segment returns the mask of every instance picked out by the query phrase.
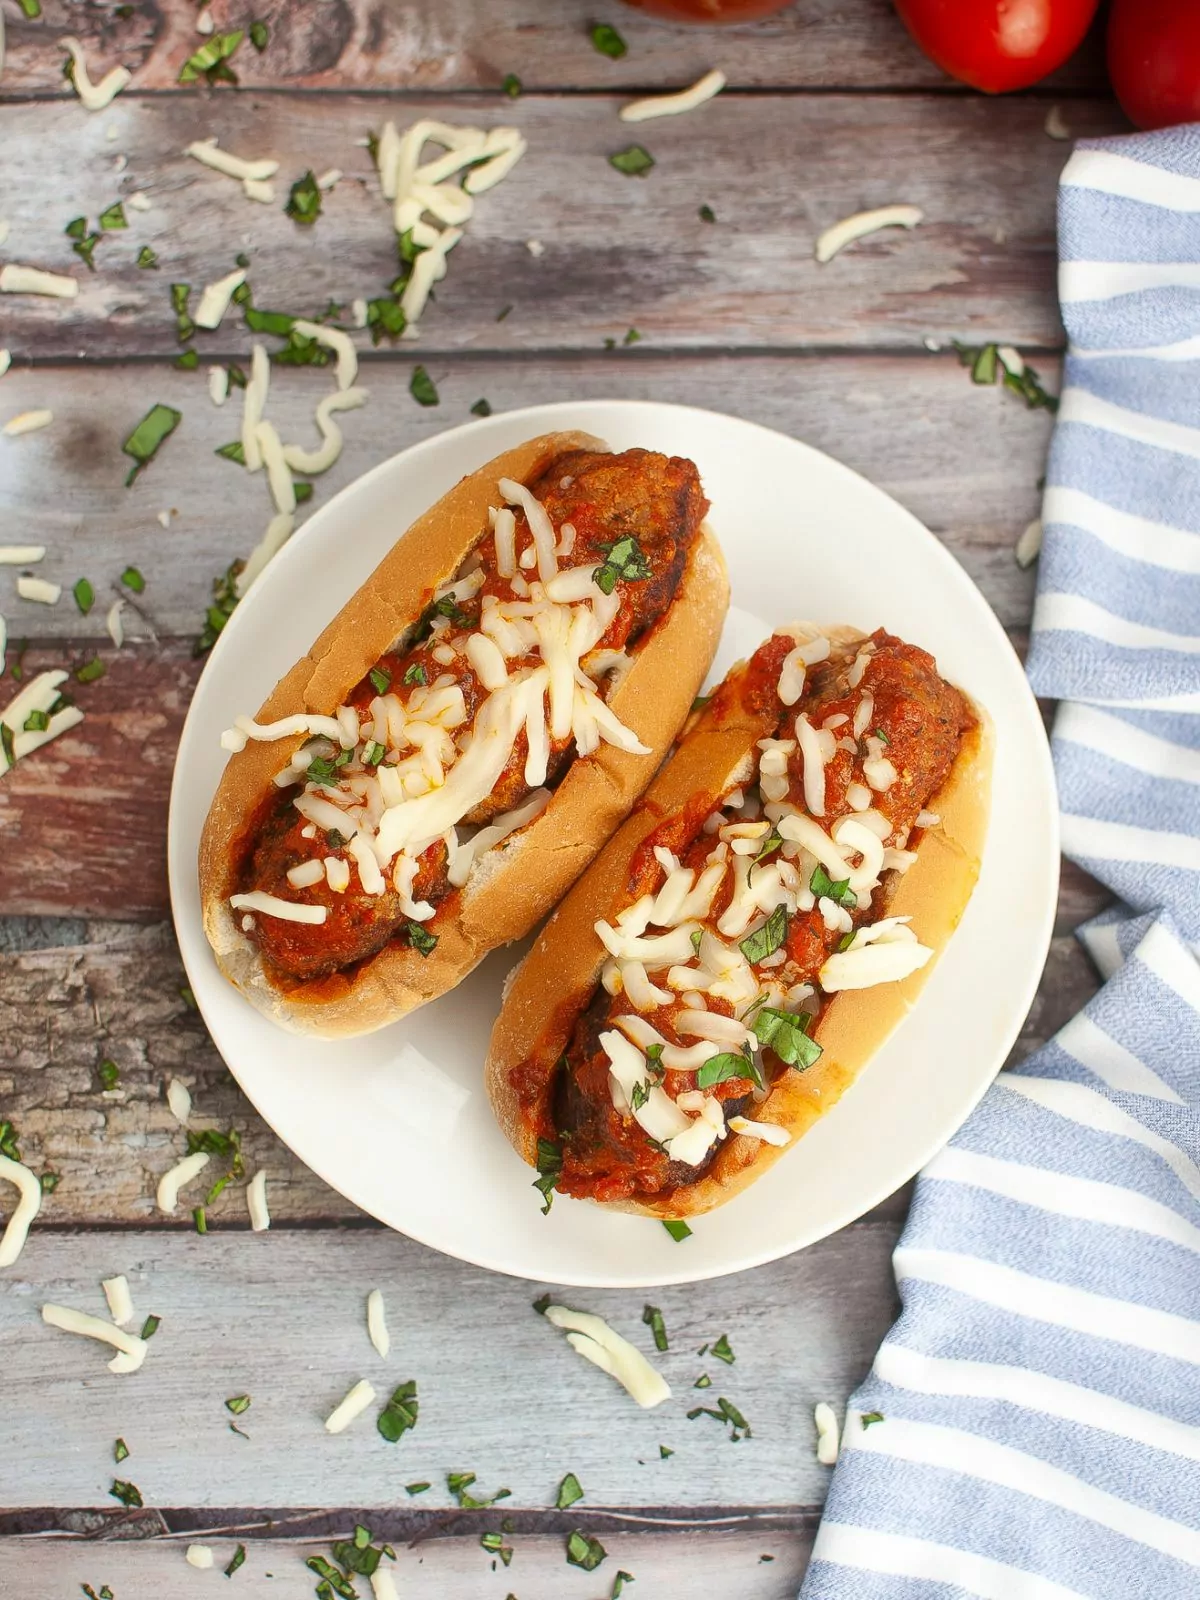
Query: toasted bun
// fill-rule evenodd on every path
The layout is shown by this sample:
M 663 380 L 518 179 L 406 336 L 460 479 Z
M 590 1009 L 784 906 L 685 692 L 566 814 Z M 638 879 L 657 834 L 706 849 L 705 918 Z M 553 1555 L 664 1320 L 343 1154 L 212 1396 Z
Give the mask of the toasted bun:
M 779 715 L 774 707 L 756 716 L 734 697 L 719 696 L 697 719 L 632 814 L 546 924 L 529 955 L 513 975 L 493 1031 L 486 1067 L 486 1084 L 499 1125 L 526 1163 L 536 1165 L 536 1126 L 514 1083 L 514 1075 L 530 1094 L 539 1081 L 545 1094 L 578 1017 L 591 1001 L 607 956 L 593 926 L 598 919 L 613 920 L 626 902 L 629 873 L 638 848 L 663 820 L 706 798 L 710 812 L 725 793 L 752 775 L 757 740 L 774 733 Z M 812 1069 L 782 1074 L 753 1119 L 786 1128 L 794 1141 L 833 1105 L 914 1004 L 924 982 L 962 916 L 976 882 L 987 825 L 992 742 L 986 718 L 976 706 L 977 725 L 966 738 L 946 782 L 929 805 L 942 819 L 921 838 L 916 861 L 900 879 L 887 905 L 887 915 L 910 915 L 917 938 L 935 951 L 932 960 L 905 981 L 836 994 L 828 1004 L 815 1034 L 824 1051 Z M 730 1133 L 699 1180 L 654 1202 L 608 1202 L 606 1207 L 669 1220 L 712 1210 L 743 1190 L 790 1148 Z M 856 630 L 802 625 L 787 629 L 800 641 L 824 634 L 838 647 L 864 638 Z
M 656 756 L 638 756 L 604 743 L 589 757 L 574 760 L 541 816 L 482 856 L 456 899 L 456 914 L 440 920 L 438 945 L 429 958 L 396 941 L 346 974 L 281 989 L 273 983 L 229 903 L 243 846 L 278 773 L 305 738 L 250 743 L 228 762 L 204 826 L 199 853 L 199 875 L 205 930 L 221 970 L 265 1016 L 294 1031 L 332 1037 L 357 1035 L 383 1027 L 454 987 L 495 947 L 525 936 L 587 866 L 645 788 L 684 720 L 715 652 L 728 602 L 728 578 L 717 541 L 705 527 L 693 545 L 674 601 L 633 652 L 633 664 L 607 701 Z M 607 450 L 605 443 L 580 432 L 559 432 L 538 437 L 493 459 L 459 483 L 412 525 L 296 666 L 281 680 L 256 716 L 263 723 L 297 712 L 330 713 L 422 612 L 436 587 L 452 575 L 481 538 L 500 477 L 531 483 L 558 456 L 573 449 Z

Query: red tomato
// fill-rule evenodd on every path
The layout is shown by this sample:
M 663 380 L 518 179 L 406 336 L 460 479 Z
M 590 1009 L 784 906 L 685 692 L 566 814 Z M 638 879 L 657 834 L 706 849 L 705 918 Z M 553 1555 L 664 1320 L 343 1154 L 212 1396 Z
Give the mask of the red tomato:
M 950 75 L 988 93 L 1000 93 L 1030 86 L 1064 63 L 1080 44 L 1097 9 L 1098 0 L 895 0 L 896 9 L 920 48 Z M 1135 6 L 1146 0 L 1133 0 Z
M 1110 79 L 1121 106 L 1136 126 L 1147 130 L 1200 119 L 1200 7 L 1195 0 L 1115 0 L 1110 16 L 1107 47 Z

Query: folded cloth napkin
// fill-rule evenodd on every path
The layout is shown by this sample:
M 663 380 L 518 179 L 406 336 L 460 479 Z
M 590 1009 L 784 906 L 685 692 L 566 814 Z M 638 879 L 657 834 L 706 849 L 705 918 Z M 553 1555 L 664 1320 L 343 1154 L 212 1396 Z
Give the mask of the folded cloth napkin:
M 1057 1037 L 1017 1069 L 1003 1073 L 961 1131 L 923 1173 L 894 1262 L 904 1310 L 848 1408 L 843 1445 L 801 1600 L 1196 1600 L 1200 1595 L 1200 340 L 1200 126 L 1081 144 L 1063 173 L 1059 200 L 1060 292 L 1070 347 L 1044 502 L 1044 540 L 1028 672 L 1036 691 L 1062 700 L 1053 737 L 1065 852 L 1113 889 L 1123 902 L 1081 932 L 1107 984 Z

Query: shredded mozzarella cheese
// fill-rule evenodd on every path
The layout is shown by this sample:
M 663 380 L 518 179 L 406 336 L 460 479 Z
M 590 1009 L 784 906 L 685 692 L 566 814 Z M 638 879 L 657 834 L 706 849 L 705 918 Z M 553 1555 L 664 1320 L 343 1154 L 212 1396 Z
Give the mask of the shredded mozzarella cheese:
M 390 1337 L 386 1324 L 384 1300 L 380 1290 L 374 1289 L 369 1294 L 367 1300 L 367 1320 L 368 1334 L 372 1345 L 381 1358 L 386 1359 L 390 1351 Z
M 621 108 L 619 118 L 626 123 L 636 123 L 661 117 L 677 115 L 694 109 L 715 97 L 726 85 L 726 75 L 718 69 L 713 69 L 688 88 L 676 93 L 639 99 Z
M 192 1109 L 192 1097 L 187 1087 L 179 1079 L 173 1078 L 167 1083 L 166 1098 L 168 1107 L 172 1114 L 181 1125 L 187 1125 Z
M 214 136 L 206 140 L 194 142 L 187 146 L 184 153 L 219 173 L 241 180 L 261 182 L 273 177 L 279 171 L 279 162 L 270 158 L 254 159 L 244 159 L 218 148 L 218 139 Z
M 22 565 L 40 562 L 45 557 L 46 547 L 42 545 L 0 545 L 0 565 Z
M 15 416 L 4 424 L 2 431 L 5 436 L 15 438 L 44 428 L 53 422 L 55 413 L 50 409 L 45 408 L 26 411 Z
M 293 326 L 294 331 L 305 337 L 314 339 L 334 352 L 336 356 L 336 374 L 337 386 L 340 391 L 349 390 L 354 383 L 358 369 L 358 359 L 355 347 L 348 334 L 339 329 L 297 318 Z
M 174 1214 L 177 1209 L 180 1190 L 194 1179 L 208 1164 L 210 1156 L 202 1151 L 198 1151 L 182 1159 L 161 1176 L 156 1189 L 156 1201 L 159 1208 L 166 1215 Z
M 924 214 L 918 207 L 910 205 L 893 205 L 857 213 L 843 219 L 824 231 L 817 240 L 814 253 L 818 263 L 826 263 L 847 246 L 861 238 L 890 227 L 915 228 L 924 218 Z
M 185 1556 L 185 1561 L 191 1566 L 199 1570 L 206 1570 L 211 1569 L 214 1563 L 213 1550 L 208 1546 L 196 1543 L 188 1546 Z
M 311 905 L 288 901 L 262 891 L 253 891 L 248 893 L 231 896 L 229 902 L 232 908 L 255 912 L 275 917 L 280 920 L 316 926 L 323 925 L 327 917 L 327 908 L 322 905 Z
M 230 305 L 234 291 L 246 280 L 246 270 L 239 268 L 204 288 L 194 316 L 197 327 L 214 331 L 220 324 Z M 225 369 L 212 369 L 220 372 Z
M 81 102 L 89 112 L 99 111 L 107 107 L 132 79 L 132 73 L 122 65 L 113 68 L 97 83 L 93 83 L 88 73 L 83 50 L 78 40 L 70 36 L 62 38 L 59 42 L 69 53 L 72 61 L 71 80 Z
M 266 1195 L 266 1171 L 260 1168 L 254 1175 L 247 1186 L 246 1194 L 248 1210 L 252 1231 L 259 1232 L 267 1231 L 270 1227 L 271 1221 Z
M 376 1398 L 376 1393 L 372 1385 L 365 1379 L 356 1383 L 325 1421 L 325 1430 L 331 1434 L 338 1434 L 345 1430 Z
M 783 1147 L 790 1143 L 791 1135 L 784 1129 L 778 1125 L 755 1121 L 739 1115 L 730 1118 L 728 1125 L 731 1131 L 745 1137 L 753 1138 L 774 1146 Z
M 15 293 L 32 294 L 65 299 L 75 299 L 79 291 L 78 281 L 70 277 L 10 263 L 0 268 L 0 293 Z
M 132 1321 L 135 1313 L 127 1279 L 123 1274 L 113 1278 L 102 1280 L 102 1286 L 112 1319 L 115 1324 L 122 1327 Z
M 638 1349 L 618 1334 L 600 1317 L 552 1304 L 545 1309 L 545 1318 L 553 1325 L 567 1332 L 568 1341 L 577 1352 L 615 1378 L 642 1408 L 651 1409 L 671 1397 L 671 1390 L 666 1381 Z
M 817 1432 L 817 1443 L 816 1452 L 818 1461 L 823 1465 L 832 1466 L 837 1462 L 839 1451 L 839 1439 L 836 1415 L 831 1406 L 823 1401 L 814 1406 L 814 1421 Z
M 50 581 L 21 574 L 17 581 L 17 592 L 20 598 L 34 602 L 53 606 L 57 604 L 61 596 L 62 590 L 61 585 Z
M 110 1371 L 119 1374 L 127 1374 L 138 1370 L 144 1361 L 148 1346 L 147 1341 L 95 1316 L 67 1307 L 46 1303 L 41 1309 L 42 1318 L 47 1325 L 69 1332 L 92 1338 L 116 1347 L 118 1353 L 108 1364 Z
M 30 1226 L 40 1210 L 42 1191 L 38 1177 L 23 1164 L 0 1154 L 0 1177 L 15 1187 L 18 1193 L 18 1199 L 0 1240 L 0 1268 L 11 1266 L 17 1261 L 24 1246 Z

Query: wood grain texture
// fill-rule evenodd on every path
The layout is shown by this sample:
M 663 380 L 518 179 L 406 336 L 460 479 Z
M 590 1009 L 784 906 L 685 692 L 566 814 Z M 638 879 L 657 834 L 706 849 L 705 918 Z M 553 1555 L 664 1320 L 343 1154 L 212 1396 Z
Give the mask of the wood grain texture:
M 1062 339 L 1054 292 L 1054 194 L 1069 147 L 1044 134 L 1045 106 L 1035 101 L 925 96 L 721 97 L 691 118 L 668 119 L 636 132 L 659 164 L 644 180 L 623 176 L 606 159 L 632 142 L 611 97 L 528 97 L 500 108 L 420 98 L 398 108 L 361 95 L 121 97 L 101 116 L 60 101 L 0 107 L 10 257 L 77 276 L 77 301 L 7 296 L 4 335 L 15 359 L 128 357 L 177 351 L 168 282 L 202 285 L 226 274 L 245 249 L 259 306 L 312 315 L 329 301 L 382 294 L 395 273 L 394 233 L 360 139 L 390 113 L 520 125 L 530 149 L 508 179 L 481 200 L 412 348 L 423 355 L 453 349 L 595 348 L 634 323 L 651 342 L 678 347 L 915 348 L 928 335 L 1053 347 Z M 850 212 L 901 200 L 925 212 L 921 227 L 876 234 L 822 267 L 811 256 L 818 232 Z M 235 153 L 280 159 L 277 205 L 250 203 L 239 185 L 181 154 L 191 141 L 214 134 Z M 97 247 L 94 275 L 72 253 L 65 223 L 142 188 L 155 204 Z M 333 167 L 345 172 L 315 225 L 301 229 L 281 209 L 292 180 Z M 1114 131 L 1114 113 L 1105 101 L 1080 101 L 1070 111 L 1080 135 Z M 201 354 L 247 347 L 239 317 L 196 341 Z M 143 243 L 159 252 L 159 271 L 135 267 Z M 43 176 L 48 162 L 60 176 L 49 209 Z M 698 218 L 701 202 L 715 209 L 716 225 Z M 546 247 L 538 259 L 525 246 L 533 237 Z
M 239 1129 L 250 1168 L 262 1165 L 269 1174 L 271 1211 L 277 1226 L 366 1220 L 287 1150 L 251 1108 L 213 1047 L 201 1020 L 180 998 L 186 980 L 170 929 L 98 923 L 85 944 L 0 955 L 0 1033 L 8 1053 L 0 1069 L 0 1109 L 19 1129 L 23 1155 L 37 1169 L 61 1173 L 61 1184 L 45 1201 L 38 1227 L 59 1228 L 103 1220 L 114 1224 L 190 1228 L 187 1210 L 171 1225 L 156 1212 L 153 1198 L 157 1179 L 184 1151 L 184 1136 L 165 1104 L 165 1084 L 176 1075 L 192 1090 L 196 1125 Z M 1018 1061 L 1058 1029 L 1096 989 L 1095 971 L 1073 936 L 1055 938 L 1041 988 L 1012 1057 Z M 231 1187 L 210 1211 L 212 1228 L 246 1228 L 245 1194 Z M 120 1088 L 105 1096 L 96 1069 L 107 1058 L 120 1069 Z M 902 1216 L 907 1202 L 903 1194 L 884 1204 L 883 1216 Z M 1079 920 L 1079 903 L 1069 906 L 1072 921 Z
M 306 0 L 302 7 L 279 0 L 258 0 L 252 8 L 232 0 L 213 0 L 209 8 L 218 29 L 245 26 L 252 16 L 269 21 L 272 40 L 263 55 L 243 44 L 235 63 L 244 87 L 498 91 L 505 75 L 516 72 L 528 88 L 612 90 L 682 84 L 718 63 L 735 86 L 811 88 L 951 87 L 951 82 L 912 43 L 887 0 L 804 0 L 773 19 L 715 30 L 674 27 L 614 5 L 598 6 L 586 0 L 400 0 Z M 141 1 L 129 19 L 120 19 L 109 4 L 43 0 L 43 21 L 32 24 L 9 6 L 9 58 L 2 87 L 6 94 L 62 95 L 61 58 L 52 41 L 72 30 L 103 66 L 120 61 L 135 72 L 135 89 L 174 89 L 181 65 L 199 43 L 192 0 Z M 1102 42 L 1096 29 L 1083 48 L 1045 87 L 1105 92 Z M 630 49 L 623 59 L 614 62 L 592 48 L 587 29 L 600 14 L 617 24 Z
M 815 1462 L 812 1406 L 823 1398 L 840 1406 L 866 1370 L 895 1309 L 888 1258 L 897 1227 L 866 1223 L 768 1267 L 699 1285 L 649 1291 L 562 1291 L 566 1303 L 597 1312 L 652 1355 L 675 1392 L 661 1407 L 643 1413 L 617 1384 L 575 1354 L 561 1334 L 531 1308 L 541 1286 L 466 1267 L 386 1231 L 244 1235 L 135 1232 L 33 1237 L 0 1294 L 0 1345 L 10 1438 L 44 1437 L 49 1416 L 69 1420 L 70 1442 L 0 1479 L 0 1506 L 108 1507 L 114 1438 L 125 1438 L 131 1454 L 117 1475 L 137 1482 L 148 1507 L 398 1507 L 402 1484 L 428 1479 L 434 1486 L 411 1510 L 417 1528 L 454 1506 L 444 1474 L 473 1470 L 482 1493 L 511 1489 L 500 1514 L 552 1508 L 562 1474 L 574 1470 L 585 1489 L 587 1510 L 757 1508 L 798 1513 L 821 1502 L 828 1473 Z M 97 1344 L 43 1326 L 38 1311 L 46 1300 L 104 1314 L 100 1279 L 117 1271 L 127 1275 L 136 1310 L 163 1318 L 140 1372 L 130 1380 L 109 1375 Z M 391 1387 L 412 1378 L 418 1382 L 420 1422 L 395 1446 L 378 1436 L 373 1421 Z M 323 1419 L 362 1376 L 377 1389 L 380 1404 L 336 1438 L 325 1433 Z M 717 1422 L 685 1412 L 723 1394 L 744 1412 L 754 1435 L 735 1445 Z M 384 1293 L 393 1345 L 386 1363 L 373 1352 L 365 1328 L 365 1296 L 376 1287 Z M 660 1356 L 640 1318 L 647 1298 L 663 1309 L 672 1348 Z M 239 1420 L 250 1441 L 230 1432 L 225 1397 L 251 1394 L 252 1406 Z M 724 1332 L 737 1357 L 732 1367 L 696 1354 Z M 691 1387 L 704 1370 L 713 1375 L 710 1391 Z
M 735 1530 L 653 1534 L 626 1532 L 603 1538 L 609 1557 L 590 1578 L 564 1564 L 564 1537 L 517 1534 L 507 1541 L 515 1551 L 512 1566 L 495 1572 L 477 1537 L 429 1539 L 412 1548 L 397 1546 L 396 1583 L 405 1600 L 500 1600 L 517 1588 L 522 1600 L 595 1600 L 609 1592 L 618 1569 L 634 1576 L 638 1588 L 625 1590 L 629 1600 L 638 1592 L 655 1600 L 685 1597 L 690 1600 L 794 1600 L 811 1548 L 814 1527 L 781 1531 L 768 1524 L 758 1533 Z M 196 1600 L 198 1591 L 221 1580 L 194 1572 L 184 1561 L 187 1539 L 110 1542 L 0 1539 L 0 1564 L 20 1575 L 25 1595 L 72 1595 L 87 1581 L 96 1589 L 107 1582 L 119 1600 L 152 1596 L 154 1600 Z M 329 1556 L 329 1544 L 242 1536 L 248 1557 L 235 1576 L 237 1600 L 276 1600 L 310 1594 L 315 1578 L 302 1564 L 310 1554 Z M 237 1537 L 205 1537 L 222 1568 L 236 1549 Z M 344 1518 L 334 1537 L 349 1534 L 355 1518 Z M 581 1515 L 579 1525 L 587 1531 L 591 1524 Z

